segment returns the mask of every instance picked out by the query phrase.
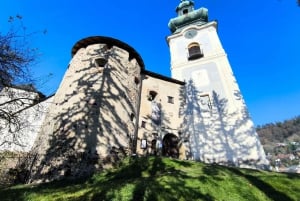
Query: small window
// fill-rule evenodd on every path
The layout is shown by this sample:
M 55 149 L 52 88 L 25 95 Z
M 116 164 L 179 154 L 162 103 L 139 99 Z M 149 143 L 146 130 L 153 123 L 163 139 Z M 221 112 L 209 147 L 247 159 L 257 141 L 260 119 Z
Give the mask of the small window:
M 203 57 L 203 54 L 200 48 L 200 45 L 197 43 L 191 43 L 188 47 L 188 59 L 191 60 L 197 59 Z
M 183 14 L 188 14 L 188 9 L 184 9 L 183 12 Z
M 141 127 L 144 128 L 146 127 L 146 122 L 144 121 L 141 122 Z
M 106 65 L 107 61 L 105 58 L 95 58 L 94 62 L 96 67 L 104 67 Z
M 200 106 L 203 110 L 204 111 L 211 111 L 212 109 L 212 104 L 210 98 L 211 97 L 207 94 L 202 94 L 204 95 L 200 95 Z
M 132 113 L 131 112 L 130 119 L 133 123 L 135 119 L 135 115 Z
M 137 86 L 139 83 L 140 82 L 138 77 L 136 77 L 135 76 L 134 81 Z
M 73 128 L 76 129 L 77 129 L 77 125 L 75 124 L 73 124 Z
M 174 97 L 168 96 L 168 103 L 174 104 Z
M 150 90 L 147 97 L 149 101 L 150 101 L 154 100 L 157 95 L 157 92 L 151 90 L 151 92 Z

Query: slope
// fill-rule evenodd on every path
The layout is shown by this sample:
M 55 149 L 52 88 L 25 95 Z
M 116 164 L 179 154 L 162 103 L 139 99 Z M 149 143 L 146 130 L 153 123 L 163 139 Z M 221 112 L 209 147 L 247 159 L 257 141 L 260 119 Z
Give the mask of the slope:
M 143 200 L 155 201 L 174 200 L 228 200 L 232 201 L 253 200 L 283 200 L 287 201 L 300 199 L 300 175 L 269 172 L 245 169 L 240 169 L 220 166 L 213 164 L 205 164 L 197 162 L 176 160 L 167 158 L 153 157 L 147 157 L 143 158 L 126 158 L 118 168 L 113 169 L 97 174 L 90 178 L 77 180 L 70 180 L 58 181 L 46 184 L 32 185 L 21 185 L 0 189 L 1 201 L 50 200 L 56 201 L 61 200 L 114 200 L 118 201 L 127 200 L 132 200 L 136 201 Z

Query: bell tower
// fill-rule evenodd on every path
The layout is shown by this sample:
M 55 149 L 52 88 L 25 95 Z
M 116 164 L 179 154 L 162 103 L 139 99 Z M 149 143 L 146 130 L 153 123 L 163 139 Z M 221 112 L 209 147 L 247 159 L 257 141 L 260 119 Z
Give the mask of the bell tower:
M 194 9 L 194 1 L 186 0 L 182 0 L 176 8 L 177 16 L 170 20 L 168 25 L 171 33 L 167 38 L 171 56 L 171 70 L 172 78 L 184 81 L 186 84 L 184 96 L 184 102 L 181 115 L 183 119 L 182 129 L 182 133 L 188 141 L 186 145 L 190 150 L 190 157 L 196 160 L 241 166 L 260 167 L 268 165 L 265 154 L 253 124 L 233 73 L 226 54 L 223 48 L 217 32 L 217 21 L 208 21 L 208 10 L 205 8 Z

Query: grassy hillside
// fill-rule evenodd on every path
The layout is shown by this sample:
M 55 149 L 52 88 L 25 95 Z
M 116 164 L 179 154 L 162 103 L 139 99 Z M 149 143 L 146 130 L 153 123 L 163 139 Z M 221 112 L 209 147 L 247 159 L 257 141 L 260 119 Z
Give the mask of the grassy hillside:
M 113 200 L 117 201 L 128 200 L 170 201 L 177 200 L 221 200 L 237 201 L 248 200 L 278 200 L 283 201 L 296 200 L 300 201 L 300 175 L 259 171 L 231 168 L 188 161 L 182 161 L 165 158 L 153 157 L 147 158 L 127 159 L 121 164 L 119 168 L 94 175 L 92 178 L 73 181 L 68 180 L 38 185 L 23 185 L 0 189 L 0 201 L 17 201 L 34 200 L 38 201 L 55 200 L 74 200 L 78 201 L 89 200 Z

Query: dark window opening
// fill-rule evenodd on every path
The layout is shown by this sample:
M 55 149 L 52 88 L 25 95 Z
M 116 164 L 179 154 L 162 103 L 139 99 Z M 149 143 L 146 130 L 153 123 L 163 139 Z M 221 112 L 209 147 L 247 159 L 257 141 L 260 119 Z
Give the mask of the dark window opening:
M 105 58 L 97 58 L 93 61 L 95 61 L 95 66 L 98 67 L 104 67 L 106 65 L 107 61 Z
M 144 128 L 146 127 L 146 122 L 144 121 L 141 122 L 141 127 Z
M 157 92 L 153 91 L 149 91 L 148 98 L 149 102 L 150 101 L 154 100 L 157 95 Z
M 191 43 L 188 47 L 188 52 L 189 56 L 188 59 L 191 60 L 197 59 L 203 57 L 203 54 L 198 43 Z
M 130 119 L 132 121 L 134 121 L 135 117 L 136 116 L 132 113 L 131 112 Z
M 168 103 L 174 104 L 174 97 L 168 96 Z
M 157 146 L 156 148 L 157 140 L 155 139 L 151 141 L 151 154 L 153 155 L 157 155 Z
M 183 12 L 183 14 L 187 14 L 188 13 L 188 9 L 184 9 Z
M 139 78 L 135 77 L 134 80 L 135 84 L 138 85 L 140 81 L 139 82 Z

